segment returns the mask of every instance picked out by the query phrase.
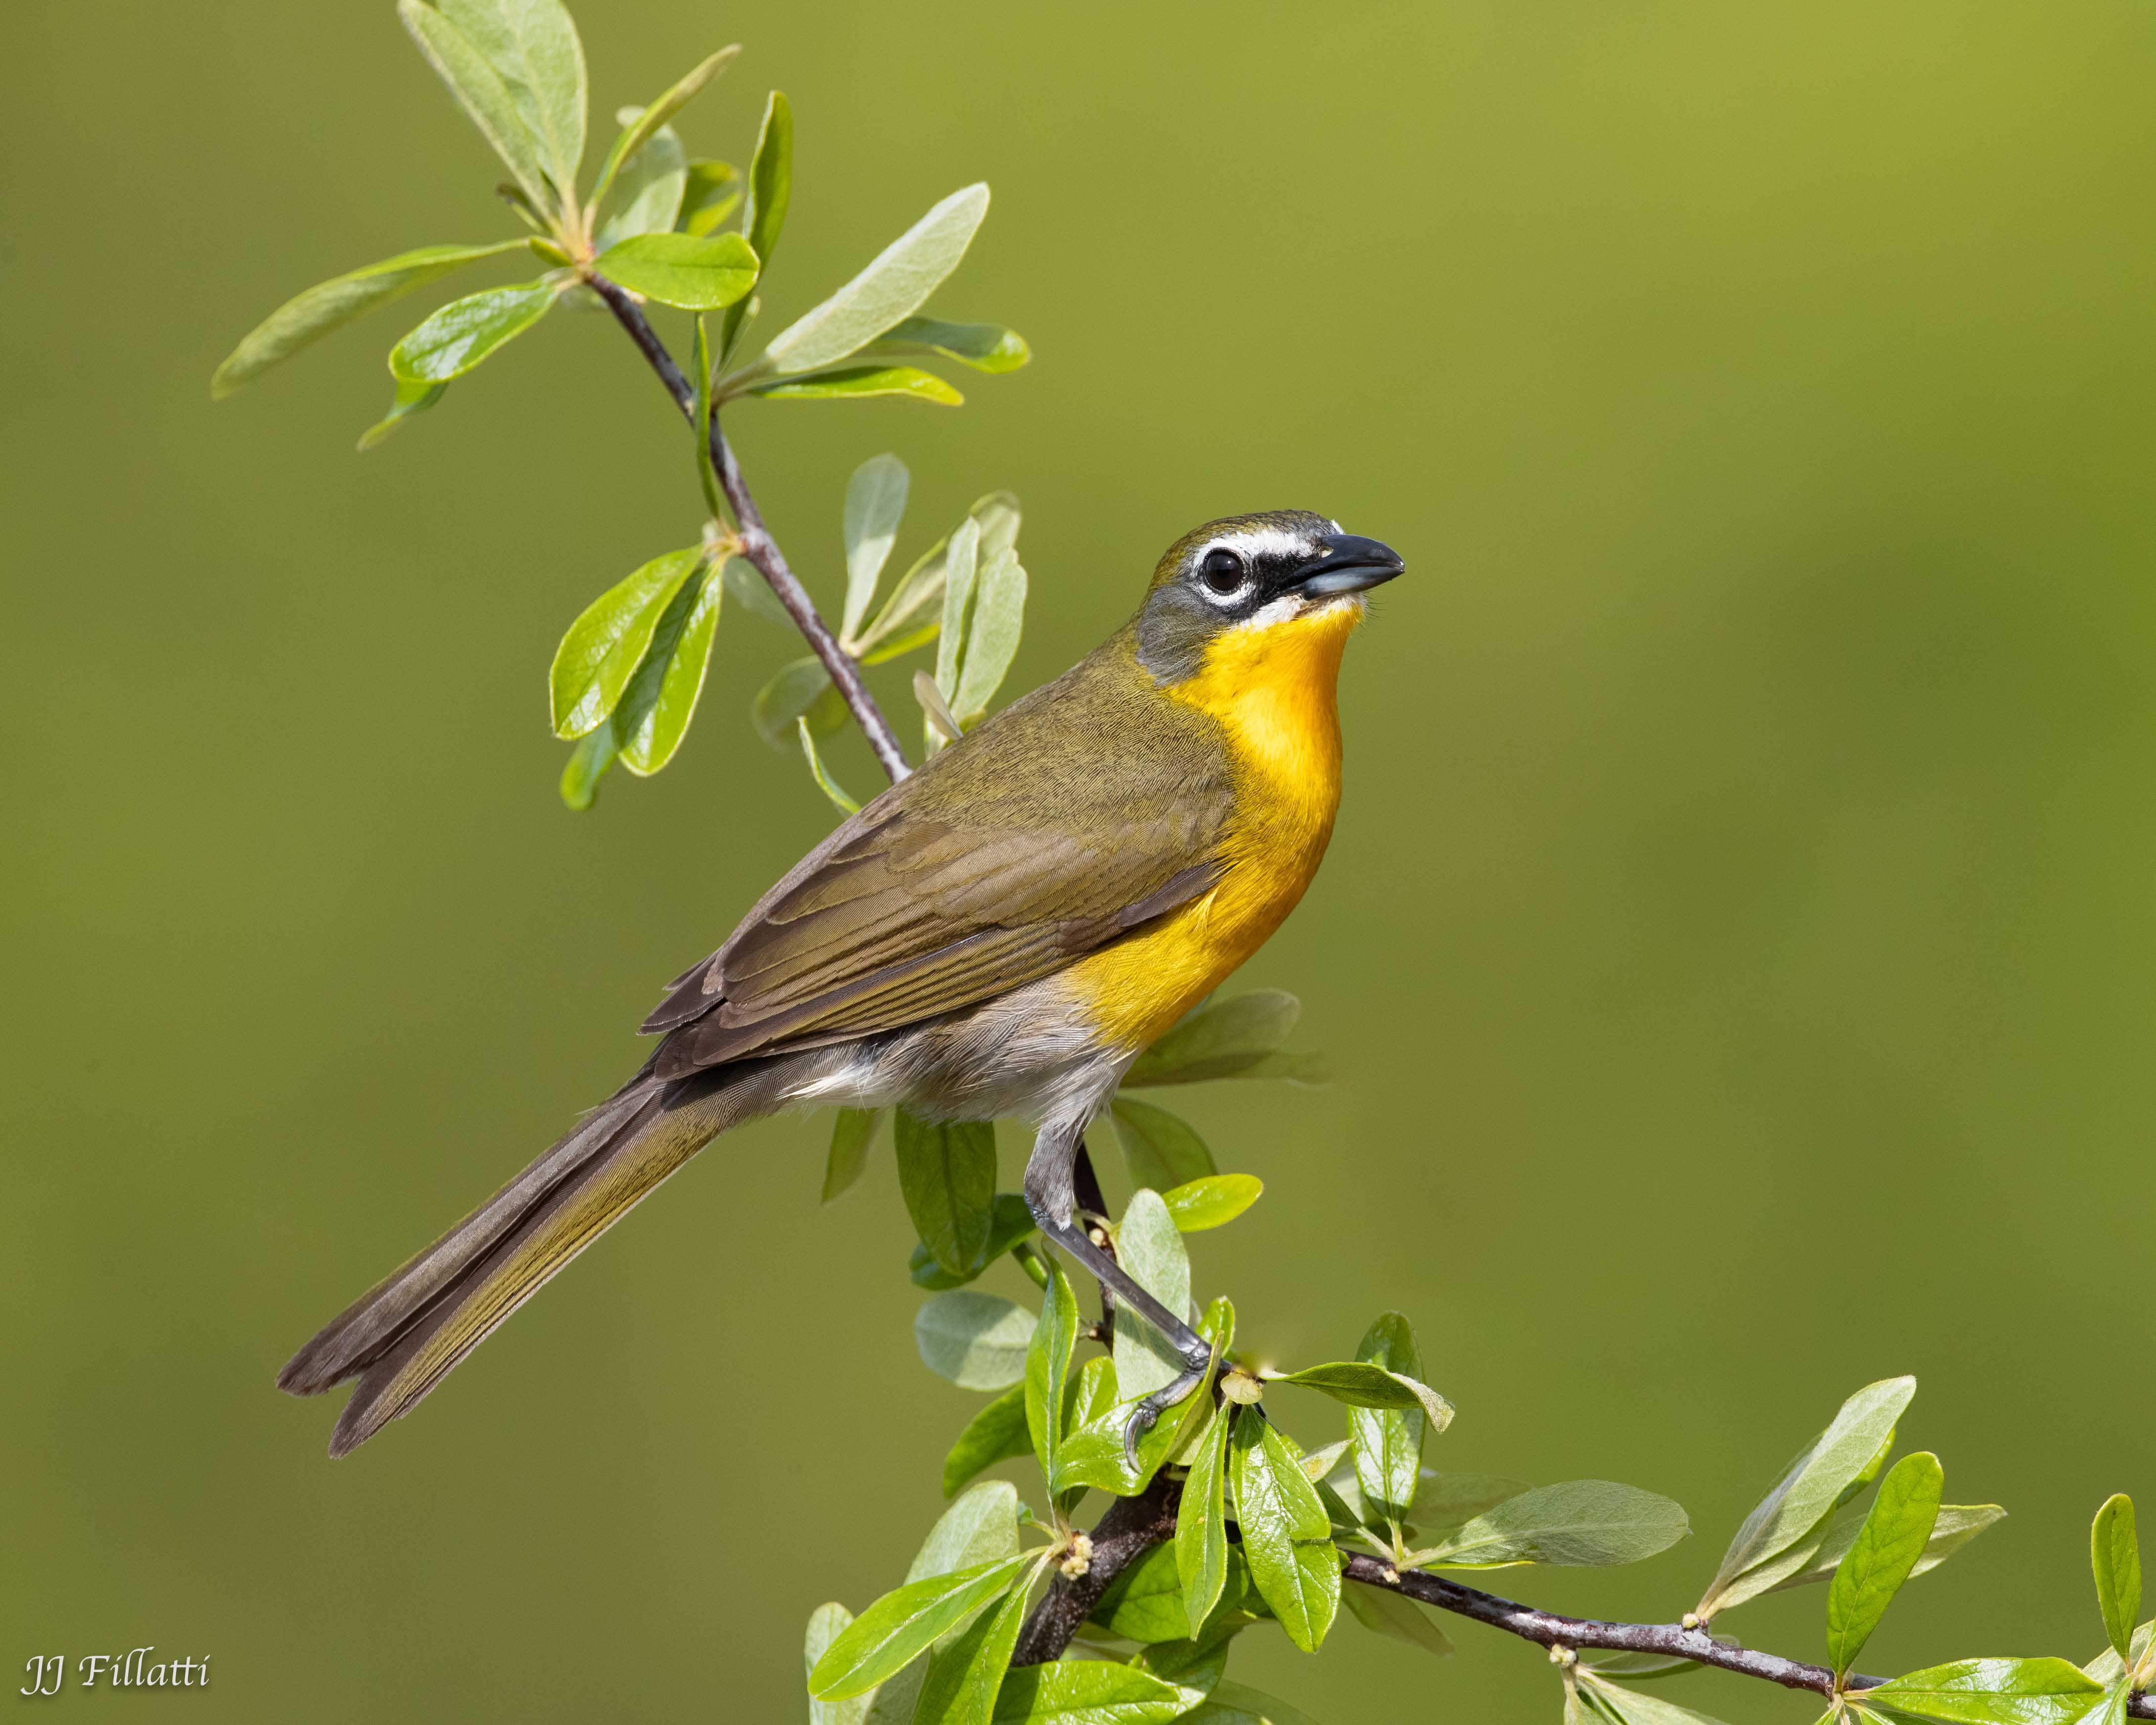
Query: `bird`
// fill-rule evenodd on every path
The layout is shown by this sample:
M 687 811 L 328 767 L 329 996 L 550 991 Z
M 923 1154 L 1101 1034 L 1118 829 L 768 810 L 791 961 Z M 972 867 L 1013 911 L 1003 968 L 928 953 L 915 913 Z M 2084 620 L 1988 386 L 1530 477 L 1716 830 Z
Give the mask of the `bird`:
M 738 1124 L 799 1105 L 901 1106 L 932 1121 L 1025 1118 L 1037 1132 L 1024 1176 L 1024 1199 L 1042 1232 L 1160 1333 L 1182 1363 L 1179 1374 L 1131 1414 L 1126 1447 L 1201 1381 L 1210 1363 L 1207 1342 L 1125 1272 L 1082 1225 L 1073 1182 L 1085 1132 L 1134 1060 L 1260 948 L 1302 898 L 1327 848 L 1340 799 L 1342 757 L 1336 691 L 1344 647 L 1374 588 L 1405 570 L 1392 548 L 1304 510 L 1225 516 L 1184 534 L 1160 557 L 1136 615 L 1073 668 L 1003 708 L 846 819 L 761 898 L 716 951 L 675 978 L 640 1029 L 660 1040 L 637 1074 L 475 1210 L 351 1305 L 296 1353 L 277 1379 L 286 1392 L 311 1396 L 357 1378 L 329 1445 L 341 1457 L 409 1411 L 525 1300 L 711 1139 Z

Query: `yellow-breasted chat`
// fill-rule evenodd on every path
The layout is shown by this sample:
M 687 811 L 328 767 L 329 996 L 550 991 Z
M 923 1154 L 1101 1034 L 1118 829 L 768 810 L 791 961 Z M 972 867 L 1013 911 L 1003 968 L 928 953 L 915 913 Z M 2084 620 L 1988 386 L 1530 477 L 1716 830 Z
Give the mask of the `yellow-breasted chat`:
M 1041 1230 L 1169 1340 L 1186 1370 L 1133 1416 L 1127 1444 L 1203 1378 L 1208 1346 L 1094 1244 L 1076 1219 L 1072 1168 L 1085 1132 L 1134 1059 L 1260 947 L 1303 896 L 1327 849 L 1340 794 L 1338 665 L 1369 588 L 1403 572 L 1394 551 L 1306 511 L 1227 517 L 1185 534 L 1161 558 L 1137 616 L 1070 670 L 1008 706 L 848 819 L 764 895 L 716 952 L 677 978 L 642 1029 L 663 1039 L 636 1076 L 472 1214 L 332 1320 L 285 1365 L 280 1386 L 303 1395 L 358 1378 L 330 1444 L 341 1455 L 412 1408 L 523 1301 L 716 1135 L 792 1104 L 896 1105 L 937 1120 L 1024 1117 L 1037 1127 L 1024 1193 Z

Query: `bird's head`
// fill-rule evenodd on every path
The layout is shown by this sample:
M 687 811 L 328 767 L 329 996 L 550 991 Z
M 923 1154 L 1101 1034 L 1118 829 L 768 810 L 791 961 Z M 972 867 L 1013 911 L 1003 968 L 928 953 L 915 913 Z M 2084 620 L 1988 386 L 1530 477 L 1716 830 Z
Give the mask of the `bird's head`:
M 1405 563 L 1391 548 L 1378 541 L 1345 532 L 1337 522 L 1306 511 L 1278 511 L 1217 519 L 1183 536 L 1162 557 L 1135 624 L 1138 660 L 1160 684 L 1178 683 L 1203 670 L 1214 647 L 1239 634 L 1281 641 L 1306 634 L 1337 639 L 1361 617 L 1365 591 L 1403 572 Z

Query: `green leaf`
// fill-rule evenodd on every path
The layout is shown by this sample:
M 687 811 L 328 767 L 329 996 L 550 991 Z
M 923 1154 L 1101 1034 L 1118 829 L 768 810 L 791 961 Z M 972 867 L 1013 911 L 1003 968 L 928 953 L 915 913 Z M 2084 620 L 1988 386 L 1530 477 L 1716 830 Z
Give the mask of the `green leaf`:
M 1719 1725 L 1717 1722 L 1704 1715 L 1653 1696 L 1642 1695 L 1601 1676 L 1591 1668 L 1575 1668 L 1584 1691 L 1591 1693 L 1608 1717 L 1624 1725 Z
M 1268 1372 L 1263 1374 L 1268 1381 L 1284 1382 L 1312 1389 L 1351 1407 L 1363 1409 L 1419 1410 L 1426 1418 L 1427 1428 L 1441 1432 L 1450 1422 L 1454 1410 L 1445 1399 L 1415 1378 L 1364 1362 L 1333 1362 L 1287 1373 Z
M 1230 1680 L 1222 1680 L 1203 1704 L 1181 1717 L 1183 1725 L 1317 1725 L 1317 1721 L 1291 1705 Z
M 1216 1297 L 1197 1327 L 1212 1349 L 1206 1375 L 1194 1392 L 1146 1432 L 1138 1442 L 1137 1465 L 1133 1467 L 1124 1449 L 1123 1431 L 1139 1403 L 1137 1397 L 1119 1399 L 1105 1409 L 1090 1406 L 1081 1425 L 1067 1431 L 1060 1442 L 1050 1476 L 1051 1489 L 1059 1493 L 1088 1486 L 1118 1496 L 1132 1496 L 1143 1489 L 1161 1466 L 1172 1460 L 1188 1461 L 1206 1424 L 1214 1416 L 1213 1380 L 1219 1360 L 1232 1340 L 1235 1317 L 1231 1303 Z M 1112 1363 L 1103 1376 L 1112 1381 Z
M 1632 1681 L 1648 1681 L 1702 1669 L 1701 1661 L 1676 1656 L 1645 1653 L 1613 1653 L 1580 1661 L 1581 1666 L 1599 1675 Z M 1712 1638 L 1722 1645 L 1732 1648 L 1741 1645 L 1733 1637 L 1718 1636 Z
M 1061 1430 L 1066 1435 L 1092 1421 L 1101 1419 L 1119 1400 L 1113 1359 L 1102 1354 L 1086 1360 L 1074 1376 L 1066 1381 L 1064 1395 Z
M 851 1612 L 842 1604 L 833 1601 L 819 1607 L 810 1617 L 804 1647 L 804 1673 L 812 1671 L 824 1652 L 854 1620 Z M 860 1725 L 866 1710 L 865 1698 L 834 1702 L 810 1702 L 810 1725 Z
M 1610 1566 L 1635 1563 L 1669 1548 L 1691 1532 L 1682 1507 L 1660 1496 L 1615 1482 L 1589 1480 L 1561 1483 L 1522 1493 L 1477 1516 L 1421 1557 L 1430 1566 L 1486 1567 L 1532 1562 L 1568 1566 Z
M 1774 1561 L 1804 1545 L 1810 1535 L 1822 1530 L 1834 1510 L 1876 1472 L 1892 1440 L 1895 1426 L 1915 1393 L 1916 1379 L 1906 1376 L 1871 1384 L 1848 1398 L 1826 1430 L 1794 1459 L 1738 1530 L 1695 1614 L 1709 1621 L 1722 1609 L 1768 1590 L 1792 1568 L 1803 1567 L 1801 1558 L 1777 1571 Z
M 611 722 L 604 722 L 580 739 L 573 749 L 559 782 L 559 793 L 566 806 L 579 813 L 589 809 L 596 800 L 598 782 L 616 758 L 617 751 Z
M 970 1568 L 1016 1555 L 1019 1548 L 1022 1506 L 1015 1486 L 1007 1481 L 982 1481 L 964 1492 L 943 1512 L 918 1550 L 905 1578 L 908 1583 Z
M 599 226 L 593 242 L 602 252 L 633 236 L 675 229 L 687 180 L 688 166 L 685 148 L 672 127 L 662 126 L 654 130 L 626 162 L 614 186 L 613 208 Z M 622 110 L 626 126 L 623 139 L 642 130 L 635 109 Z
M 1296 1570 L 1297 1609 L 1303 1615 L 1296 1620 L 1281 1613 L 1276 1603 L 1273 1611 L 1294 1640 L 1301 1632 L 1311 1635 L 1312 1651 L 1328 1632 L 1337 1615 L 1342 1582 L 1340 1550 L 1327 1539 L 1296 1542 L 1291 1551 Z
M 1007 675 L 1021 639 L 1028 583 L 1027 573 L 1013 551 L 1005 549 L 983 559 L 964 652 L 963 666 L 951 706 L 963 726 L 969 727 L 979 722 Z
M 1912 1672 L 1860 1692 L 1863 1699 L 1889 1703 L 1898 1711 L 1959 1725 L 2066 1725 L 2082 1719 L 2102 1687 L 2064 1660 L 2046 1657 L 2032 1659 L 1988 1658 L 1959 1661 Z
M 773 747 L 789 753 L 798 746 L 796 721 L 805 719 L 813 735 L 830 736 L 844 726 L 848 711 L 820 661 L 811 655 L 785 665 L 758 692 L 752 704 L 752 721 L 758 732 Z
M 841 631 L 842 640 L 854 643 L 891 551 L 906 507 L 911 478 L 905 464 L 894 454 L 883 454 L 870 458 L 855 470 L 848 483 L 844 511 L 844 535 L 847 567 L 847 586 Z
M 691 720 L 704 680 L 722 601 L 723 588 L 706 564 L 676 594 L 655 627 L 649 649 L 613 717 L 622 762 L 634 773 L 647 777 L 662 769 L 675 753 Z
M 1962 1506 L 1942 1504 L 1931 1539 L 1911 1574 L 1911 1579 L 1927 1574 L 1990 1526 L 2005 1518 L 2007 1512 L 1995 1505 Z M 1861 1511 L 1837 1517 L 1814 1546 L 1798 1549 L 1808 1553 L 1803 1567 L 1789 1573 L 1762 1591 L 1769 1593 L 1828 1580 L 1853 1544 L 1866 1517 Z
M 859 813 L 861 804 L 842 788 L 830 774 L 821 758 L 808 721 L 805 716 L 797 721 L 800 744 L 813 778 L 844 818 Z
M 927 671 L 916 670 L 912 679 L 912 692 L 924 715 L 928 755 L 932 757 L 946 744 L 957 742 L 964 733 Z
M 1418 1405 L 1407 1408 L 1351 1408 L 1348 1418 L 1357 1480 L 1369 1510 L 1379 1518 L 1404 1520 L 1419 1486 L 1421 1455 L 1429 1425 L 1428 1415 Z M 1409 1321 L 1400 1312 L 1386 1312 L 1373 1322 L 1358 1348 L 1358 1361 L 1420 1383 L 1424 1370 Z
M 909 629 L 932 606 L 939 606 L 943 589 L 949 542 L 947 536 L 925 552 L 896 586 L 875 618 L 860 636 L 865 662 L 874 663 L 896 654 L 897 649 L 885 650 L 894 637 L 904 632 L 910 641 L 922 632 L 917 628 Z M 925 626 L 930 632 L 940 629 L 940 622 L 931 617 Z
M 1263 1193 L 1263 1183 L 1257 1177 L 1246 1174 L 1211 1175 L 1175 1186 L 1161 1195 L 1177 1228 L 1185 1234 L 1220 1227 L 1235 1219 L 1250 1208 Z
M 2133 1505 L 2130 1497 L 2122 1492 L 2109 1498 L 2098 1511 L 2092 1527 L 2092 1561 L 2101 1611 L 2112 1646 L 2123 1660 L 2129 1657 L 2134 1627 L 2141 1604 L 2142 1578 Z
M 413 249 L 314 285 L 283 304 L 244 337 L 213 376 L 212 398 L 224 398 L 266 370 L 372 310 L 472 263 L 524 249 L 522 239 L 488 245 L 434 245 Z
M 1387 1517 L 1373 1512 L 1363 1497 L 1351 1464 L 1348 1467 L 1332 1469 L 1313 1482 L 1335 1527 L 1348 1532 L 1369 1527 L 1383 1543 L 1390 1538 Z
M 1231 1421 L 1224 1411 L 1210 1424 L 1188 1471 L 1180 1501 L 1173 1548 L 1185 1620 L 1184 1635 L 1192 1634 L 1189 1625 L 1202 1625 L 1220 1597 L 1228 1570 L 1224 1514 L 1227 1443 Z
M 1142 1188 L 1133 1195 L 1116 1231 L 1116 1256 L 1124 1270 L 1172 1313 L 1183 1317 L 1191 1312 L 1190 1267 L 1179 1233 L 1158 1191 Z M 1120 1390 L 1126 1399 L 1147 1395 L 1176 1381 L 1183 1370 L 1178 1354 L 1147 1323 L 1132 1322 L 1116 1324 L 1113 1352 Z
M 1185 1689 L 1209 1694 L 1221 1681 L 1236 1635 L 1245 1625 L 1229 1621 L 1230 1600 L 1241 1599 L 1246 1590 L 1247 1575 L 1238 1558 L 1230 1563 L 1229 1589 L 1220 1607 L 1215 1609 L 1213 1623 L 1199 1637 L 1153 1643 L 1142 1648 L 1131 1663 Z
M 422 0 L 398 0 L 398 13 L 421 53 L 536 208 L 552 214 L 561 208 L 542 166 L 540 144 L 499 72 L 459 26 Z
M 926 1679 L 912 1717 L 915 1725 L 989 1725 L 1026 1613 L 1026 1590 L 1019 1587 L 993 1612 L 985 1613 L 949 1645 L 932 1651 Z
M 1110 1109 L 1132 1183 L 1163 1192 L 1218 1173 L 1211 1153 L 1190 1126 L 1165 1110 L 1117 1096 Z
M 740 176 L 732 164 L 715 160 L 694 160 L 689 163 L 677 224 L 682 231 L 701 238 L 716 229 L 741 202 Z
M 413 383 L 399 381 L 395 385 L 393 404 L 384 418 L 363 433 L 357 444 L 357 450 L 364 453 L 379 445 L 408 418 L 434 407 L 446 393 L 447 383 Z
M 618 242 L 598 256 L 594 267 L 601 275 L 652 300 L 683 309 L 706 311 L 731 305 L 746 295 L 755 283 L 758 266 L 755 254 L 738 234 L 726 234 L 704 238 L 672 232 L 644 232 Z
M 1323 1480 L 1346 1456 L 1350 1447 L 1351 1440 L 1342 1439 L 1313 1450 L 1305 1450 L 1299 1460 L 1306 1477 L 1315 1482 Z
M 969 1276 L 985 1264 L 996 1199 L 996 1144 L 992 1122 L 931 1122 L 902 1108 L 895 1116 L 898 1173 L 906 1208 L 922 1242 L 942 1268 L 954 1274 Z
M 1146 1551 L 1117 1575 L 1093 1609 L 1091 1620 L 1108 1629 L 1111 1634 L 1143 1643 L 1182 1641 L 1192 1635 L 1174 1545 L 1164 1543 Z M 1224 1534 L 1223 1543 L 1224 1581 Z
M 1020 1381 L 1025 1373 L 1027 1349 L 1035 1325 L 1032 1316 L 1010 1301 L 969 1289 L 937 1294 L 922 1306 L 915 1322 L 916 1344 L 924 1363 L 934 1372 L 963 1389 L 998 1391 Z
M 1004 373 L 1024 367 L 1030 358 L 1029 347 L 1018 333 L 998 325 L 979 323 L 963 324 L 916 316 L 904 319 L 865 350 L 870 357 L 935 355 L 948 358 L 984 373 Z
M 782 235 L 789 208 L 793 150 L 793 124 L 789 102 L 782 91 L 769 92 L 751 167 L 742 228 L 759 257 L 767 264 Z
M 840 1700 L 870 1691 L 926 1651 L 937 1638 L 975 1610 L 1009 1591 L 1029 1560 L 1022 1555 L 910 1583 L 880 1598 L 842 1632 L 819 1660 L 808 1680 L 811 1695 L 819 1700 Z
M 727 558 L 722 575 L 730 597 L 764 620 L 792 634 L 796 628 L 793 620 L 760 572 L 745 559 L 737 557 Z
M 988 1242 L 978 1261 L 965 1271 L 955 1274 L 943 1270 L 925 1245 L 916 1245 L 909 1263 L 910 1277 L 916 1286 L 938 1291 L 965 1285 L 1034 1231 L 1037 1224 L 1025 1200 L 1019 1194 L 1004 1193 L 994 1195 Z
M 2130 1670 L 2141 1676 L 2143 1662 L 2148 1659 L 2152 1640 L 2156 1640 L 2156 1621 L 2143 1622 L 2133 1633 L 2127 1659 L 2123 1660 L 2109 1646 L 2082 1668 L 2089 1676 L 2102 1684 L 2110 1685 L 2126 1676 Z
M 1039 1457 L 1044 1476 L 1052 1481 L 1060 1447 L 1063 1391 L 1075 1349 L 1078 1316 L 1075 1294 L 1061 1266 L 1050 1258 L 1049 1279 L 1038 1320 L 1029 1336 L 1023 1365 L 1025 1419 L 1034 1454 Z
M 882 1109 L 839 1108 L 829 1146 L 821 1201 L 828 1204 L 847 1190 L 860 1178 L 865 1167 L 867 1156 L 883 1114 Z
M 965 187 L 939 203 L 847 285 L 773 339 L 758 364 L 785 375 L 819 370 L 844 359 L 916 312 L 961 260 L 987 210 L 990 195 L 984 183 Z
M 865 665 L 877 665 L 902 656 L 935 642 L 940 632 L 940 621 L 933 620 L 896 639 L 864 650 L 860 662 Z
M 789 105 L 782 91 L 770 91 L 748 177 L 742 230 L 760 261 L 760 269 L 767 269 L 783 228 L 789 205 L 793 127 Z M 744 299 L 728 311 L 722 327 L 721 357 L 731 357 L 751 304 Z
M 1260 1416 L 1245 1413 L 1235 1420 L 1231 1434 L 1236 1509 L 1244 1554 L 1258 1591 L 1296 1645 L 1312 1652 L 1323 1639 L 1338 1604 L 1339 1561 L 1329 1541 L 1329 1521 L 1316 1492 L 1275 1429 Z M 1322 1547 L 1327 1563 L 1315 1568 L 1298 1561 L 1298 1547 L 1312 1542 Z
M 1281 1049 L 1294 1029 L 1301 1011 L 1299 999 L 1285 991 L 1265 988 L 1202 1006 L 1167 1032 L 1135 1062 L 1122 1082 L 1127 1086 L 1195 1082 L 1244 1075 Z
M 1352 1614 L 1366 1629 L 1441 1657 L 1450 1657 L 1455 1649 L 1430 1614 L 1413 1599 L 1393 1591 L 1348 1579 L 1343 1586 L 1342 1599 Z
M 713 53 L 628 122 L 615 142 L 593 187 L 590 203 L 595 208 L 601 207 L 618 174 L 662 128 L 732 62 L 740 51 L 740 44 L 733 44 Z M 697 166 L 725 167 L 727 182 L 734 177 L 733 171 L 724 164 L 701 164 Z
M 1407 1519 L 1419 1538 L 1435 1538 L 1455 1530 L 1471 1520 L 1533 1489 L 1527 1482 L 1508 1477 L 1470 1473 L 1450 1473 L 1423 1469 Z
M 388 362 L 393 377 L 401 382 L 445 382 L 471 370 L 499 348 L 538 321 L 556 302 L 557 286 L 543 280 L 482 290 L 443 306 L 409 332 L 392 349 Z
M 691 547 L 660 555 L 642 566 L 595 600 L 574 622 L 560 642 L 550 673 L 550 693 L 555 734 L 564 738 L 581 737 L 598 726 L 618 706 L 665 613 L 704 559 L 701 547 Z
M 998 1725 L 1163 1725 L 1185 1714 L 1198 1694 L 1131 1666 L 1097 1660 L 1069 1660 L 1012 1670 L 1004 1681 L 993 1717 Z
M 1006 490 L 984 494 L 969 509 L 969 518 L 978 522 L 979 531 L 978 555 L 984 563 L 1004 552 L 1014 551 L 1022 521 L 1022 511 L 1018 497 Z
M 1034 1453 L 1026 1420 L 1025 1387 L 1023 1383 L 1013 1385 L 987 1404 L 963 1430 L 945 1459 L 942 1476 L 943 1494 L 947 1499 L 981 1471 L 1002 1461 Z
M 946 557 L 942 624 L 934 685 L 947 702 L 956 691 L 978 564 L 979 521 L 970 516 L 952 536 Z
M 1935 1455 L 1919 1451 L 1902 1458 L 1885 1476 L 1865 1523 L 1835 1574 L 1826 1604 L 1830 1659 L 1838 1676 L 1845 1675 L 1923 1553 L 1933 1531 L 1943 1484 L 1943 1470 Z
M 844 399 L 896 396 L 943 405 L 961 405 L 964 398 L 945 381 L 931 373 L 910 367 L 854 367 L 819 372 L 809 376 L 753 387 L 747 393 L 767 399 Z
M 539 164 L 566 203 L 572 200 L 586 136 L 587 74 L 582 48 L 570 16 L 559 0 L 439 0 L 439 10 L 484 56 L 500 78 L 537 148 Z

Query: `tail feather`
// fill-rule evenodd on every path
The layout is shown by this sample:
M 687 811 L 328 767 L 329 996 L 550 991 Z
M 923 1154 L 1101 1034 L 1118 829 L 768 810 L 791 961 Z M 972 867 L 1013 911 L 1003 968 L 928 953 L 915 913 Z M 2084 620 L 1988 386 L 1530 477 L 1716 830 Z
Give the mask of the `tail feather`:
M 717 1133 L 777 1106 L 787 1090 L 791 1062 L 773 1060 L 670 1084 L 642 1076 L 597 1110 L 474 1213 L 356 1302 L 300 1350 L 279 1376 L 280 1386 L 295 1394 L 317 1394 L 355 1374 L 360 1379 L 333 1432 L 329 1452 L 341 1456 L 409 1409 L 538 1288 Z

